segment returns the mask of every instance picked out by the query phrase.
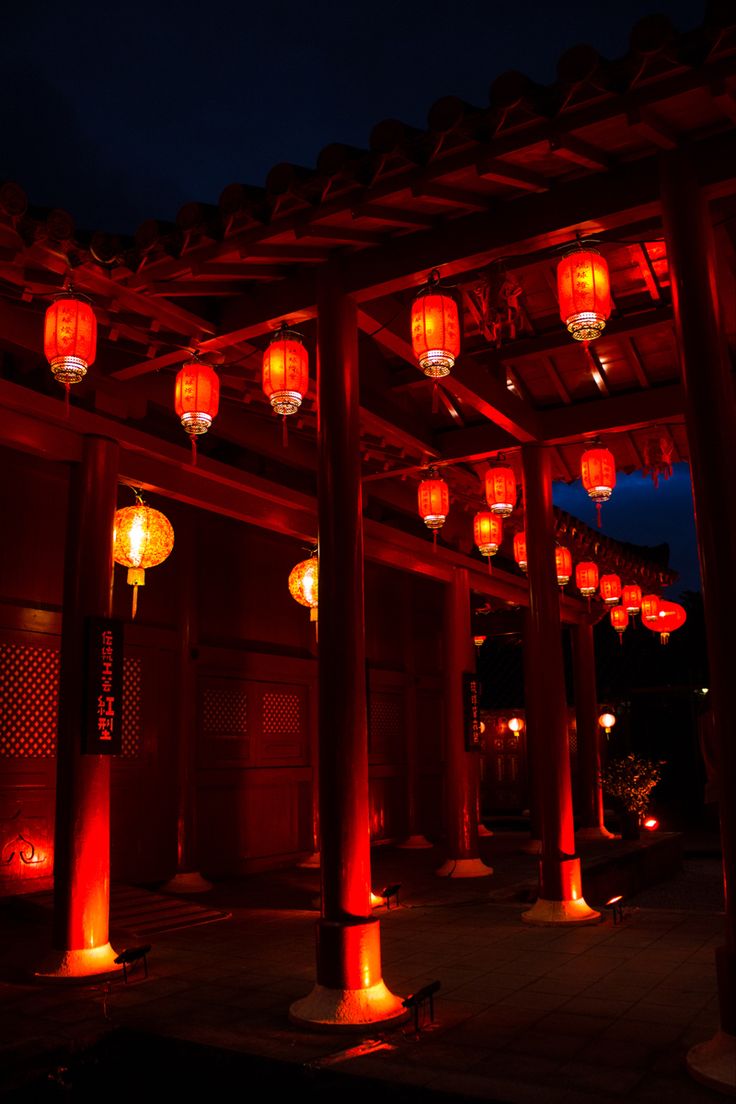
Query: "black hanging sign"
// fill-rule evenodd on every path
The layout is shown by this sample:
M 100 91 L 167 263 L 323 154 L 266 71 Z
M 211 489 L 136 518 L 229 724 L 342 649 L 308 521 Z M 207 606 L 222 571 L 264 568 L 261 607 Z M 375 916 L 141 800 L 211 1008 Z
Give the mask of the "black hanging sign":
M 122 749 L 122 710 L 123 628 L 121 620 L 88 616 L 85 620 L 85 665 L 86 677 L 83 707 L 83 754 L 119 755 Z
M 465 746 L 467 751 L 478 751 L 482 746 L 480 724 L 480 682 L 476 675 L 469 673 L 463 673 L 463 703 Z

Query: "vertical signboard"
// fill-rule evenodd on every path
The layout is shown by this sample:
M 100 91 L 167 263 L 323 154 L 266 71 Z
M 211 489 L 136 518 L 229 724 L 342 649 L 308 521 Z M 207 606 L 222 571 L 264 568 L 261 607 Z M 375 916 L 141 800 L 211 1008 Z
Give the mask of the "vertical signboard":
M 113 755 L 120 754 L 122 749 L 122 708 L 123 632 L 122 623 L 118 620 L 88 616 L 85 620 L 85 667 L 86 675 L 83 711 L 82 752 L 86 754 L 100 754 Z
M 465 747 L 468 752 L 481 749 L 480 708 L 480 682 L 476 675 L 468 673 L 463 673 L 463 704 Z

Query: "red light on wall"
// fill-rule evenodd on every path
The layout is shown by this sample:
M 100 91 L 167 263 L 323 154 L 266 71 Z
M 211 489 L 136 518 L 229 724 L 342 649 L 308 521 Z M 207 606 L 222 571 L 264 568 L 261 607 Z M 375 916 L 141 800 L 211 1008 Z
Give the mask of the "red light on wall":
M 569 549 L 563 546 L 557 546 L 555 550 L 556 569 L 558 585 L 562 588 L 568 583 L 572 572 L 572 557 Z
M 427 286 L 418 293 L 412 305 L 411 318 L 412 347 L 420 367 L 429 378 L 438 379 L 449 374 L 460 351 L 461 330 L 458 305 L 455 299 L 449 292 L 441 290 L 438 270 L 433 270 L 429 277 Z
M 636 585 L 628 585 L 623 587 L 622 596 L 622 604 L 628 613 L 633 616 L 640 612 L 642 605 L 642 595 L 641 588 Z
M 474 518 L 474 540 L 481 554 L 488 557 L 490 566 L 490 557 L 497 553 L 502 541 L 503 528 L 501 520 L 489 511 L 479 511 Z
M 652 831 L 656 830 L 659 826 L 659 822 L 657 818 L 653 817 L 648 817 L 644 820 L 643 825 L 647 830 Z
M 44 332 L 44 351 L 54 377 L 68 390 L 70 385 L 82 380 L 96 356 L 97 328 L 95 315 L 91 306 L 87 302 L 64 294 L 46 310 Z
M 301 334 L 291 329 L 285 324 L 273 335 L 263 355 L 262 370 L 262 388 L 272 407 L 276 413 L 284 417 L 297 412 L 308 389 L 308 353 Z
M 612 606 L 618 603 L 621 597 L 621 581 L 619 576 L 615 574 L 609 574 L 601 577 L 599 586 L 601 598 L 606 605 Z
M 513 546 L 514 557 L 517 564 L 522 571 L 526 572 L 528 563 L 527 556 L 526 538 L 523 530 L 514 535 Z
M 601 516 L 600 512 L 601 504 L 608 501 L 616 484 L 616 473 L 614 457 L 608 449 L 598 447 L 584 451 L 581 462 L 581 473 L 583 485 L 590 499 L 596 504 L 599 528 L 601 523 Z
M 492 513 L 502 518 L 510 516 L 513 511 L 517 498 L 516 478 L 512 469 L 504 465 L 492 467 L 486 472 L 485 481 L 485 491 L 487 504 Z
M 595 563 L 591 562 L 581 562 L 576 565 L 575 576 L 576 574 L 576 584 L 582 596 L 589 598 L 595 593 L 598 585 L 598 569 Z
M 590 341 L 600 337 L 611 311 L 609 274 L 606 260 L 593 249 L 579 249 L 571 252 L 558 263 L 557 274 L 558 296 L 561 318 L 571 335 L 578 341 Z

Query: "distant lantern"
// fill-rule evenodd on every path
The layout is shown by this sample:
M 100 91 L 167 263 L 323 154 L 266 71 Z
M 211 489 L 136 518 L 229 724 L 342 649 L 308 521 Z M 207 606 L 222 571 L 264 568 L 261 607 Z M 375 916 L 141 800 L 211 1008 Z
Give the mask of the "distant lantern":
M 528 564 L 525 531 L 520 531 L 514 536 L 513 545 L 514 558 L 517 564 L 522 571 L 526 572 Z
M 626 609 L 621 605 L 616 605 L 610 611 L 610 618 L 611 624 L 619 636 L 620 643 L 623 644 L 623 634 L 628 626 L 629 620 L 629 615 Z
M 316 555 L 295 565 L 288 578 L 288 588 L 291 595 L 298 603 L 310 609 L 310 620 L 316 622 L 318 618 L 318 585 L 319 561 Z
M 601 524 L 601 504 L 608 501 L 616 484 L 616 471 L 614 457 L 608 449 L 599 447 L 584 451 L 581 463 L 581 472 L 583 485 L 590 499 L 596 504 L 599 528 Z
M 594 562 L 583 562 L 577 563 L 575 572 L 576 580 L 576 584 L 582 596 L 588 598 L 595 594 L 598 584 L 598 568 Z
M 604 711 L 599 715 L 598 722 L 600 727 L 604 728 L 606 735 L 610 735 L 611 729 L 616 725 L 616 719 L 615 715 L 608 711 Z
M 600 596 L 604 603 L 609 606 L 614 606 L 620 601 L 622 592 L 621 581 L 619 576 L 615 574 L 604 575 L 600 579 Z
M 517 496 L 516 476 L 510 467 L 503 465 L 489 468 L 485 477 L 485 491 L 487 504 L 491 512 L 502 518 L 510 516 L 516 504 Z
M 479 649 L 480 649 L 487 639 L 486 635 L 480 634 L 475 634 L 473 638 L 474 645 Z
M 185 363 L 177 374 L 175 386 L 175 410 L 185 431 L 190 435 L 194 463 L 196 463 L 196 438 L 208 431 L 219 408 L 219 380 L 213 368 L 208 364 L 196 358 Z
M 283 416 L 284 436 L 284 443 L 286 443 L 286 417 L 297 412 L 308 389 L 308 353 L 301 334 L 291 329 L 284 323 L 279 330 L 274 333 L 263 355 L 262 370 L 262 385 L 264 393 L 276 413 Z
M 634 616 L 640 612 L 642 604 L 642 595 L 641 588 L 637 585 L 628 585 L 623 587 L 622 596 L 622 605 L 630 615 Z
M 489 511 L 480 511 L 475 514 L 473 526 L 474 532 L 474 540 L 480 553 L 488 558 L 488 563 L 490 571 L 490 558 L 497 553 L 502 541 L 503 526 L 501 520 Z
M 444 524 L 450 508 L 449 488 L 445 480 L 438 476 L 436 469 L 430 468 L 425 479 L 419 484 L 418 493 L 418 511 L 425 524 L 433 533 L 433 538 L 436 546 L 436 533 Z
M 164 514 L 148 506 L 139 498 L 135 505 L 117 510 L 114 519 L 114 544 L 113 553 L 115 562 L 128 568 L 127 581 L 133 586 L 132 617 L 136 616 L 138 587 L 145 585 L 145 570 L 160 564 L 169 556 L 174 544 L 174 532 L 171 524 Z
M 591 249 L 579 249 L 571 252 L 560 260 L 557 269 L 557 280 L 560 315 L 569 332 L 575 340 L 587 342 L 600 337 L 611 311 L 610 282 L 607 263 L 599 253 Z
M 44 333 L 44 351 L 54 376 L 68 391 L 70 386 L 81 381 L 86 374 L 89 366 L 94 362 L 96 354 L 97 330 L 96 319 L 92 307 L 85 301 L 66 294 L 54 301 L 46 311 Z
M 642 622 L 645 623 L 656 620 L 659 611 L 660 599 L 655 595 L 651 594 L 643 597 L 641 601 L 641 612 Z
M 558 545 L 555 550 L 556 570 L 558 585 L 562 588 L 569 582 L 572 572 L 572 557 L 570 551 L 566 547 Z
M 427 285 L 418 293 L 412 305 L 411 318 L 412 347 L 420 367 L 429 378 L 437 379 L 448 376 L 460 352 L 461 329 L 458 304 L 454 296 L 440 287 L 439 271 L 433 270 L 430 274 Z
M 661 644 L 667 644 L 671 633 L 677 630 L 685 623 L 687 615 L 685 610 L 681 605 L 659 598 L 656 617 L 650 618 L 642 618 L 643 624 L 652 631 L 660 633 L 660 640 Z
M 509 719 L 508 724 L 509 730 L 516 734 L 520 733 L 524 727 L 524 720 L 520 717 L 514 716 Z

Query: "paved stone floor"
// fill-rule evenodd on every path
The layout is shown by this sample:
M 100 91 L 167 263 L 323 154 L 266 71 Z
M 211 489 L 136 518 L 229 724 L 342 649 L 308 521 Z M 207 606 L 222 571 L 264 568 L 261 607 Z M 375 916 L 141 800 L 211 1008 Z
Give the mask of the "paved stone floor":
M 232 919 L 154 937 L 150 978 L 66 988 L 34 984 L 23 975 L 48 933 L 48 918 L 26 900 L 9 903 L 0 925 L 0 1050 L 7 1093 L 34 1075 L 44 1076 L 116 1029 L 302 1066 L 313 1076 L 326 1069 L 354 1077 L 356 1088 L 376 1078 L 401 1096 L 399 1086 L 415 1086 L 453 1098 L 472 1097 L 494 1101 L 580 1104 L 590 1100 L 715 1101 L 723 1097 L 692 1082 L 683 1068 L 688 1046 L 711 1036 L 718 1025 L 713 950 L 720 942 L 722 919 L 716 912 L 628 905 L 623 923 L 613 927 L 610 917 L 595 927 L 537 928 L 520 921 L 525 905 L 513 898 L 513 885 L 525 886 L 534 872 L 534 860 L 524 857 L 507 864 L 504 876 L 474 881 L 431 881 L 434 854 L 380 849 L 374 858 L 375 885 L 402 874 L 401 908 L 381 911 L 384 978 L 393 991 L 404 995 L 437 978 L 441 983 L 434 1024 L 417 1036 L 409 1025 L 390 1033 L 368 1033 L 375 1045 L 331 1033 L 310 1032 L 291 1026 L 286 1016 L 290 1002 L 309 991 L 313 977 L 314 871 L 293 871 L 253 877 L 218 886 L 206 901 L 232 908 Z M 483 844 L 491 862 L 503 846 L 493 838 Z M 136 941 L 118 932 L 118 948 Z M 32 1102 L 33 1089 L 11 1098 Z

